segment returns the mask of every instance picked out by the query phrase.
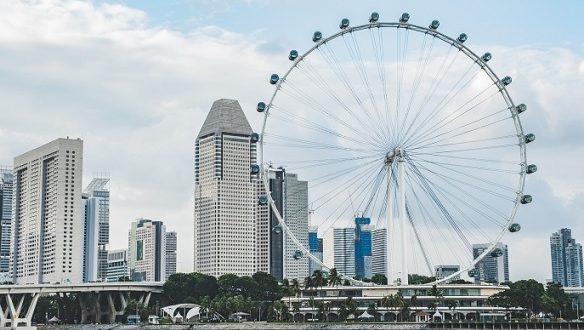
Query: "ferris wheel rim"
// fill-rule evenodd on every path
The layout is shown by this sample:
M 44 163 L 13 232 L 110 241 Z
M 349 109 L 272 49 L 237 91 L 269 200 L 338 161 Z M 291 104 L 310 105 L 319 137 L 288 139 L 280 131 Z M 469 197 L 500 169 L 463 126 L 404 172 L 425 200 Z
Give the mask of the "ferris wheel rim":
M 458 271 L 446 277 L 424 284 L 439 284 L 450 280 L 474 268 L 479 261 L 492 252 L 505 235 L 509 226 L 513 223 L 522 198 L 525 186 L 526 169 L 527 167 L 525 134 L 515 105 L 505 85 L 489 64 L 464 44 L 435 29 L 405 22 L 374 22 L 365 24 L 347 27 L 329 36 L 318 41 L 306 51 L 293 60 L 292 64 L 286 72 L 276 82 L 274 91 L 266 105 L 258 142 L 259 146 L 258 151 L 263 184 L 268 200 L 268 205 L 275 215 L 286 234 L 293 238 L 294 243 L 304 252 L 309 259 L 315 262 L 325 269 L 330 269 L 315 256 L 302 244 L 298 240 L 285 223 L 283 217 L 277 209 L 272 198 L 266 173 L 268 169 L 267 164 L 264 159 L 264 139 L 268 118 L 275 99 L 288 77 L 304 59 L 320 47 L 344 35 L 375 28 L 389 28 L 410 30 L 415 32 L 429 35 L 445 43 L 455 47 L 481 68 L 498 88 L 500 94 L 507 105 L 514 123 L 518 141 L 521 168 L 515 194 L 516 194 L 514 203 L 505 219 L 505 225 L 485 250 L 477 257 L 473 257 L 471 263 Z M 359 281 L 341 274 L 343 278 L 364 285 L 371 285 L 371 283 Z

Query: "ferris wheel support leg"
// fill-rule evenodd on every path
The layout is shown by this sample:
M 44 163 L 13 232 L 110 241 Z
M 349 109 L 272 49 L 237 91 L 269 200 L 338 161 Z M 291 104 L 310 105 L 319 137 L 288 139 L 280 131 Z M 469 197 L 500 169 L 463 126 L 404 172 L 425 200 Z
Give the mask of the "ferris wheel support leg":
M 407 218 L 406 211 L 405 196 L 404 161 L 402 157 L 399 157 L 397 162 L 398 168 L 398 181 L 399 179 L 398 187 L 399 191 L 398 192 L 398 218 L 400 222 L 401 240 L 401 261 L 402 265 L 401 274 L 401 285 L 408 285 L 409 282 L 408 277 L 407 261 L 406 259 L 407 255 L 406 251 L 407 247 L 406 248 L 407 228 Z
M 392 180 L 392 168 L 391 163 L 387 168 L 387 198 L 386 211 L 387 219 L 386 242 L 386 270 L 387 284 L 392 286 L 394 279 L 392 273 L 391 264 L 392 256 L 391 240 L 393 236 L 392 230 L 393 226 L 393 199 L 391 186 Z

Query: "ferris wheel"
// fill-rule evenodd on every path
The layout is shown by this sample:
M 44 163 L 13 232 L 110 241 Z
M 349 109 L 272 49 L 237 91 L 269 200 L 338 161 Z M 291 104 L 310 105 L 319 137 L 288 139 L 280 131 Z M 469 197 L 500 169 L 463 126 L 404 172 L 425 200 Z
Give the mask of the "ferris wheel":
M 293 49 L 289 54 L 290 68 L 281 75 L 272 74 L 269 81 L 275 88 L 271 99 L 257 104 L 257 111 L 264 116 L 259 141 L 259 160 L 267 196 L 263 196 L 263 203 L 269 203 L 283 230 L 297 243 L 300 254 L 321 263 L 287 226 L 269 193 L 268 164 L 278 164 L 307 182 L 312 224 L 318 226 L 321 234 L 338 227 L 352 227 L 356 215 L 369 218 L 372 228 L 385 229 L 386 273 L 390 283 L 408 284 L 408 274 L 433 275 L 437 265 L 458 265 L 460 269 L 437 282 L 445 281 L 463 274 L 473 275 L 475 264 L 487 255 L 498 257 L 504 252 L 497 246 L 506 232 L 517 232 L 522 228 L 514 219 L 519 205 L 531 203 L 532 197 L 524 193 L 525 175 L 536 172 L 537 166 L 526 161 L 526 145 L 535 139 L 534 134 L 525 134 L 519 120 L 526 108 L 524 104 L 515 105 L 508 92 L 512 77 L 499 78 L 488 64 L 495 60 L 489 52 L 478 54 L 467 48 L 468 36 L 462 33 L 453 39 L 438 31 L 440 21 L 434 20 L 427 27 L 411 24 L 409 14 L 405 13 L 394 23 L 382 22 L 374 11 L 366 24 L 352 26 L 347 18 L 341 19 L 339 32 L 327 37 L 317 30 L 312 36 L 313 46 L 303 54 Z M 473 243 L 488 246 L 479 254 L 473 253 Z

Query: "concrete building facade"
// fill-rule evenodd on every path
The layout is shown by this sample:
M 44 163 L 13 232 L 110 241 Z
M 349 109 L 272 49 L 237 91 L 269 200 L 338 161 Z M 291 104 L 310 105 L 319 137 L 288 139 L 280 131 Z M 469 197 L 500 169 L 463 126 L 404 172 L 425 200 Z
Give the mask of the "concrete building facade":
M 127 254 L 127 249 L 117 249 L 108 251 L 107 263 L 106 280 L 108 282 L 117 282 L 125 278 L 129 278 L 129 274 Z
M 13 182 L 12 169 L 0 169 L 0 283 L 2 282 L 11 281 L 10 276 L 10 250 L 11 228 Z
M 169 278 L 169 277 L 177 272 L 177 233 L 174 231 L 166 232 L 166 245 L 165 249 L 166 257 L 165 280 Z
M 238 102 L 234 100 L 221 99 L 214 102 L 204 123 L 196 139 L 195 150 L 195 189 L 194 222 L 194 271 L 218 277 L 224 274 L 231 273 L 241 276 L 251 276 L 257 269 L 257 229 L 256 210 L 258 201 L 257 196 L 257 175 L 251 174 L 251 165 L 255 165 L 257 136 L 253 132 Z
M 133 281 L 144 281 L 153 282 L 164 281 L 166 274 L 166 254 L 165 250 L 166 244 L 166 228 L 162 221 L 155 221 L 141 218 L 133 222 L 129 233 L 128 258 L 128 265 L 130 277 Z
M 56 140 L 14 158 L 13 203 L 13 214 L 11 224 L 11 256 L 10 265 L 13 282 L 18 284 L 39 283 L 81 283 L 82 277 L 83 226 L 81 221 L 83 212 L 81 200 L 82 184 L 83 140 L 70 138 Z

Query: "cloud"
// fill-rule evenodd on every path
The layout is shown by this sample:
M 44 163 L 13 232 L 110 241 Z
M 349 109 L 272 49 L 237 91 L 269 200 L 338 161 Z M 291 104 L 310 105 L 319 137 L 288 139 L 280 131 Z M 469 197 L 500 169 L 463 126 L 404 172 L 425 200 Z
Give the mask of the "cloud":
M 194 139 L 213 100 L 224 97 L 239 99 L 253 127 L 259 128 L 260 118 L 253 109 L 258 100 L 267 100 L 273 90 L 266 82 L 270 73 L 284 71 L 289 65 L 286 52 L 281 46 L 261 39 L 261 34 L 244 35 L 213 26 L 182 32 L 150 24 L 147 13 L 126 6 L 77 1 L 51 0 L 25 1 L 0 1 L 0 97 L 2 104 L 0 126 L 0 164 L 11 164 L 14 156 L 59 137 L 80 137 L 85 141 L 84 182 L 88 183 L 97 172 L 109 172 L 111 179 L 111 244 L 113 248 L 125 247 L 130 222 L 139 217 L 160 219 L 179 234 L 179 271 L 192 270 Z M 575 238 L 584 242 L 583 212 L 584 176 L 578 174 L 584 153 L 583 141 L 584 113 L 579 109 L 584 102 L 584 58 L 580 55 L 565 48 L 543 49 L 527 46 L 511 48 L 477 45 L 475 50 L 490 49 L 494 55 L 492 66 L 501 75 L 508 73 L 515 79 L 509 90 L 516 103 L 526 103 L 529 111 L 521 115 L 524 131 L 537 134 L 537 140 L 528 146 L 528 161 L 538 164 L 539 172 L 527 178 L 526 191 L 534 196 L 534 203 L 520 209 L 517 219 L 523 226 L 522 232 L 504 239 L 510 246 L 512 279 L 533 276 L 543 281 L 550 274 L 548 238 L 551 232 L 572 225 Z

